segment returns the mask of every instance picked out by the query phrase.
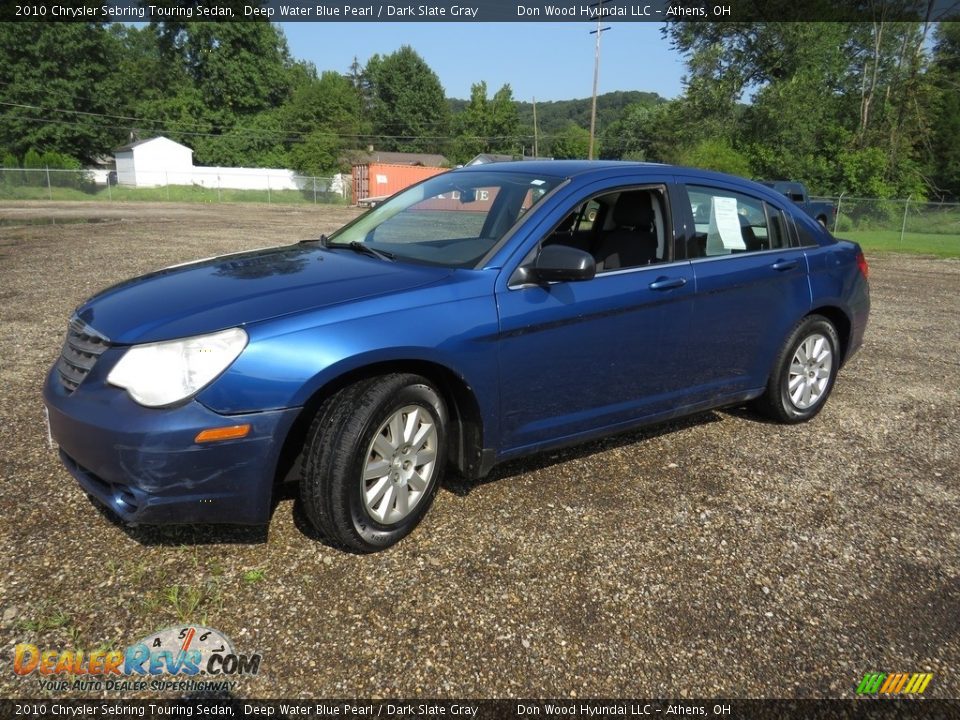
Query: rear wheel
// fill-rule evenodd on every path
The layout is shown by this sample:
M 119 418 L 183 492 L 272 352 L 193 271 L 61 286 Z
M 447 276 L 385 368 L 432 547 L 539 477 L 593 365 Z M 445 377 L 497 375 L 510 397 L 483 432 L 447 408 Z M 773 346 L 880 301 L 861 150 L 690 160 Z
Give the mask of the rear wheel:
M 777 358 L 765 392 L 756 402 L 758 409 L 776 420 L 786 423 L 797 423 L 809 420 L 819 412 L 832 390 L 839 365 L 839 337 L 833 324 L 825 317 L 818 315 L 810 315 L 800 322 L 786 340 Z
M 371 552 L 391 546 L 412 531 L 428 510 L 443 474 L 446 457 L 447 409 L 437 390 L 423 377 L 407 374 L 393 374 L 365 381 L 346 388 L 330 398 L 321 406 L 308 433 L 301 483 L 301 496 L 307 518 L 331 543 L 356 552 Z

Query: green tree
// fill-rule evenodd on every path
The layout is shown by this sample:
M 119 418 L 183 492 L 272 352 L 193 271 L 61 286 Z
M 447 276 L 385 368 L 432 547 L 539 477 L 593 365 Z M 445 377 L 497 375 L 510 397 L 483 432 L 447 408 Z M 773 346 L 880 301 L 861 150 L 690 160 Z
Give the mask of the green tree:
M 512 89 L 509 84 L 504 84 L 494 95 L 488 106 L 489 124 L 490 152 L 513 153 L 520 151 L 518 137 L 520 130 L 519 117 L 517 105 L 513 97 Z
M 519 154 L 521 150 L 519 138 L 520 128 L 517 109 L 509 83 L 503 86 L 488 100 L 486 83 L 482 81 L 471 86 L 471 99 L 454 119 L 457 136 L 452 156 L 459 162 L 465 162 L 480 153 L 492 153 Z
M 54 150 L 86 162 L 90 161 L 122 140 L 125 133 L 112 119 L 101 117 L 97 114 L 118 114 L 116 109 L 124 107 L 122 99 L 105 90 L 101 80 L 117 63 L 117 45 L 111 41 L 107 30 L 102 23 L 21 23 L 0 23 L 0 91 L 5 102 L 15 104 L 3 107 L 3 120 L 0 124 L 0 146 L 20 156 L 33 146 L 41 150 Z
M 361 129 L 361 111 L 360 98 L 347 78 L 335 72 L 326 71 L 318 78 L 314 77 L 303 82 L 294 90 L 289 102 L 284 105 L 282 112 L 286 128 L 293 133 L 308 133 L 322 127 L 355 143 Z
M 211 110 L 230 116 L 250 115 L 276 107 L 288 98 L 290 87 L 292 63 L 285 38 L 278 27 L 268 22 L 189 22 L 191 23 L 164 23 L 162 44 L 173 49 L 194 84 Z
M 931 180 L 937 194 L 960 197 L 960 104 L 960 23 L 943 23 L 938 27 L 934 57 L 933 78 L 939 92 L 933 123 L 933 131 L 928 152 L 928 163 L 931 168 Z
M 30 148 L 25 154 L 22 166 L 24 171 L 22 174 L 25 184 L 30 185 L 39 186 L 45 184 L 45 175 L 37 170 L 43 169 L 42 157 L 34 148 Z
M 338 170 L 341 145 L 336 136 L 322 130 L 318 130 L 311 133 L 292 146 L 289 155 L 292 166 L 298 172 L 305 175 L 327 175 Z
M 589 131 L 571 122 L 559 133 L 552 137 L 549 147 L 552 156 L 557 159 L 586 159 L 589 149 Z
M 0 173 L 0 179 L 2 179 L 3 183 L 9 186 L 20 186 L 23 182 L 23 174 L 19 169 L 19 162 L 17 157 L 10 152 L 6 152 L 3 157 L 3 169 Z
M 31 148 L 24 154 L 23 169 L 40 169 L 44 167 L 41 154 L 37 152 L 34 148 Z
M 457 135 L 452 154 L 454 160 L 459 163 L 464 163 L 481 153 L 489 151 L 490 117 L 486 83 L 482 81 L 471 85 L 471 98 L 461 112 L 454 117 L 454 125 Z
M 443 89 L 437 76 L 420 56 L 410 46 L 403 46 L 397 51 L 384 57 L 373 55 L 365 66 L 373 94 L 373 131 L 378 143 L 386 149 L 411 152 L 438 152 L 444 149 L 444 141 L 449 131 L 450 117 Z
M 662 140 L 670 125 L 666 118 L 670 107 L 669 103 L 637 102 L 626 107 L 620 117 L 605 128 L 602 134 L 602 142 L 603 154 L 599 156 L 605 159 L 618 159 L 640 161 L 660 161 L 661 150 L 658 145 L 658 141 Z
M 149 120 L 137 135 L 155 135 L 161 126 L 166 135 L 193 148 L 195 163 L 213 165 L 269 166 L 286 163 L 289 143 L 279 108 L 290 99 L 292 87 L 311 71 L 291 60 L 285 37 L 276 26 L 266 22 L 232 23 L 204 22 L 172 23 L 150 25 L 155 37 L 148 56 L 169 67 L 157 80 L 157 84 L 166 88 L 158 96 L 138 103 L 138 115 Z
M 334 172 L 338 171 L 340 150 L 356 147 L 368 129 L 363 118 L 361 98 L 349 78 L 332 71 L 324 71 L 320 77 L 307 77 L 294 89 L 290 101 L 280 110 L 284 125 L 291 138 L 291 158 L 297 171 L 311 174 Z
M 743 176 L 750 176 L 751 172 L 747 157 L 732 147 L 727 140 L 722 138 L 701 140 L 691 147 L 681 150 L 677 158 L 679 164 Z
M 239 120 L 238 124 L 219 134 L 207 147 L 201 142 L 200 146 L 204 151 L 209 164 L 224 166 L 266 167 L 281 168 L 290 164 L 280 112 L 276 110 L 268 110 Z
M 929 24 L 913 22 L 885 22 L 881 13 L 873 23 L 673 23 L 665 30 L 676 48 L 686 55 L 689 72 L 684 95 L 678 103 L 682 109 L 675 145 L 688 154 L 704 140 L 720 140 L 747 157 L 757 175 L 805 180 L 815 192 L 842 192 L 853 175 L 861 186 L 885 187 L 896 194 L 922 191 L 920 152 L 930 133 L 932 93 L 923 52 Z M 880 183 L 864 180 L 863 172 L 849 172 L 849 167 L 871 168 L 867 175 L 873 176 L 875 154 L 857 154 L 868 149 L 880 149 L 886 157 Z

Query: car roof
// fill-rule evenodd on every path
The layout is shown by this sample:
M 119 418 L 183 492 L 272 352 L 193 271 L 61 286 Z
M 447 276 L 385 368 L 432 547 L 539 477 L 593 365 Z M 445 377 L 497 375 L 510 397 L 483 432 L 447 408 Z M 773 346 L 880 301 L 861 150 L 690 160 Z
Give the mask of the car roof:
M 757 185 L 754 181 L 741 177 L 704 169 L 659 163 L 609 160 L 522 160 L 482 164 L 458 168 L 453 172 L 498 172 L 519 173 L 560 178 L 572 178 L 609 172 L 640 172 L 640 174 L 675 174 L 689 177 L 693 176 L 703 179 L 715 179 Z
M 499 171 L 551 176 L 556 177 L 572 177 L 605 170 L 635 168 L 658 167 L 662 168 L 667 166 L 655 163 L 651 163 L 605 160 L 523 160 L 481 164 L 459 168 L 455 172 L 482 172 Z
M 608 160 L 523 160 L 516 161 L 489 163 L 459 168 L 452 172 L 458 173 L 475 172 L 501 172 L 557 178 L 576 178 L 589 181 L 590 176 L 633 175 L 650 175 L 654 176 L 675 175 L 680 182 L 717 180 L 736 186 L 768 200 L 775 198 L 782 203 L 784 199 L 782 192 L 747 178 L 705 169 L 657 163 Z M 793 212 L 792 205 L 785 205 L 789 212 Z

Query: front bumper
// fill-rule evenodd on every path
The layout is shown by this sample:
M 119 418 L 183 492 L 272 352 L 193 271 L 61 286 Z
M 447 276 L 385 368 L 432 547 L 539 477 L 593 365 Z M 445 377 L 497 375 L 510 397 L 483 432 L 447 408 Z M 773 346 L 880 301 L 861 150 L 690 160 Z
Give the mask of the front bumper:
M 53 440 L 59 447 L 61 460 L 83 489 L 129 523 L 159 524 L 208 523 L 262 524 L 269 521 L 275 470 L 283 442 L 300 408 L 227 416 L 215 413 L 194 400 L 174 408 L 155 409 L 138 406 L 125 391 L 89 379 L 68 396 L 54 370 L 47 376 L 43 393 Z M 241 439 L 199 444 L 193 440 L 202 429 L 250 423 L 250 433 Z

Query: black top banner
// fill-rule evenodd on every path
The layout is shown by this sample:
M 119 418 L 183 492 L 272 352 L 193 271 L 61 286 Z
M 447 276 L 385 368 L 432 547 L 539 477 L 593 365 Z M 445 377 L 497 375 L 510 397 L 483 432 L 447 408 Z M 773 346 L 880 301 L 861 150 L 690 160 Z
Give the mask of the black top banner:
M 747 22 L 782 21 L 807 22 L 838 21 L 861 22 L 886 21 L 960 21 L 960 0 L 617 0 L 421 0 L 384 2 L 379 0 L 198 0 L 183 2 L 164 0 L 112 0 L 13 2 L 7 0 L 0 9 L 0 21 L 104 22 L 254 21 L 295 22 L 574 22 L 595 21 L 628 22 L 711 22 L 724 21 Z

